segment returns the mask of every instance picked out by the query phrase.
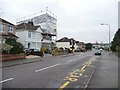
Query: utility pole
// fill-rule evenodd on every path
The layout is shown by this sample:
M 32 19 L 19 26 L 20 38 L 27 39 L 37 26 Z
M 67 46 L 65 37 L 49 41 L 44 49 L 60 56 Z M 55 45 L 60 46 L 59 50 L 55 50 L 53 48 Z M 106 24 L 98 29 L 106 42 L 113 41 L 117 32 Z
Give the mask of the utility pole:
M 109 39 L 109 56 L 110 54 L 110 24 L 103 24 L 103 23 L 100 25 L 105 25 L 109 26 L 109 37 L 108 35 Z

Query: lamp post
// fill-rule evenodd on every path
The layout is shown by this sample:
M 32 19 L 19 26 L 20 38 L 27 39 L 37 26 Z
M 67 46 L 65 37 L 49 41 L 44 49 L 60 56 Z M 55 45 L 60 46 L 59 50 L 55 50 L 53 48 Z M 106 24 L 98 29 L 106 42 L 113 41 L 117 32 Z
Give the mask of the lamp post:
M 103 24 L 103 23 L 100 25 L 105 25 L 109 26 L 109 56 L 110 54 L 110 24 Z

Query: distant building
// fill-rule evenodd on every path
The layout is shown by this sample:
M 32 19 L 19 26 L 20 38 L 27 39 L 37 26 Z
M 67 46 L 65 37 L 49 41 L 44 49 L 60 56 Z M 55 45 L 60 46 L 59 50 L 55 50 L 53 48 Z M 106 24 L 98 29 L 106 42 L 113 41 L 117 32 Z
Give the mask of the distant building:
M 42 34 L 41 28 L 37 26 L 34 26 L 33 22 L 29 22 L 27 23 L 22 23 L 18 25 L 16 25 L 16 34 L 19 38 L 18 41 L 22 43 L 25 48 L 32 49 L 36 49 L 40 50 L 40 49 L 42 45 L 41 41 L 42 39 L 43 38 L 41 32 Z
M 13 38 L 17 39 L 18 38 L 15 34 L 16 31 L 15 26 L 15 25 L 1 18 L 0 19 L 0 44 L 3 43 L 5 43 L 6 38 Z
M 60 39 L 56 41 L 58 43 L 55 45 L 59 48 L 62 48 L 60 47 L 64 48 L 68 48 L 72 47 L 73 44 L 72 43 L 73 40 L 74 46 L 75 49 L 79 47 L 79 41 L 76 41 L 72 38 L 68 39 L 70 38 L 64 37 Z
M 66 38 L 68 37 L 63 37 L 65 38 L 62 38 L 56 41 L 57 42 L 56 46 L 59 48 L 62 48 L 60 47 L 65 48 L 70 48 L 71 47 L 70 43 L 70 39 Z
M 42 42 L 42 46 L 47 48 L 50 49 L 53 47 L 57 46 L 56 45 L 57 30 L 57 25 L 56 27 L 57 19 L 56 18 L 47 13 L 37 16 L 34 17 L 30 19 L 28 19 L 18 22 L 18 25 L 22 23 L 28 23 L 29 21 L 33 22 L 34 26 L 37 26 L 41 28 L 42 32 L 42 38 L 43 36 Z
M 108 49 L 109 48 L 109 44 L 107 43 L 92 43 L 93 48 L 97 48 L 95 49 L 99 48 Z
M 86 46 L 84 42 L 79 42 L 80 49 L 83 49 L 84 48 L 85 50 Z

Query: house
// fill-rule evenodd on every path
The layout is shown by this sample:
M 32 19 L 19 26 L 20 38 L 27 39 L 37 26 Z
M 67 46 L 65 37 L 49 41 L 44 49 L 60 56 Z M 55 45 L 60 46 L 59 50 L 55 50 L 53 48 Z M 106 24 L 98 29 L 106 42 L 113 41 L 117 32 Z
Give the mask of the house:
M 16 39 L 19 38 L 15 35 L 16 31 L 15 25 L 9 22 L 8 21 L 1 18 L 0 19 L 0 44 L 5 43 L 6 38 L 14 38 Z
M 57 26 L 56 28 L 57 19 L 49 14 L 47 13 L 37 16 L 32 17 L 34 18 L 24 20 L 17 23 L 20 23 L 18 24 L 25 23 L 29 23 L 27 22 L 32 21 L 34 25 L 34 27 L 39 27 L 39 28 L 42 32 L 41 33 L 43 38 L 41 42 L 43 47 L 47 47 L 45 48 L 50 49 L 56 46 L 56 42 L 57 32 Z
M 59 48 L 62 48 L 60 47 L 65 48 L 69 48 L 73 46 L 74 46 L 75 50 L 78 46 L 76 42 L 73 38 L 70 38 L 70 39 L 66 37 L 64 37 L 56 41 L 58 43 L 55 45 Z
M 70 43 L 70 39 L 66 38 L 68 37 L 64 37 L 56 41 L 58 43 L 55 45 L 59 48 L 62 48 L 60 47 L 65 48 L 70 48 L 71 47 Z
M 80 49 L 85 49 L 86 46 L 85 46 L 84 42 L 77 41 L 72 38 L 68 39 L 70 38 L 64 37 L 56 41 L 58 43 L 56 44 L 58 48 L 62 48 L 60 47 L 65 48 L 71 48 L 73 45 L 75 50 Z
M 42 32 L 40 28 L 41 27 L 35 26 L 34 26 L 33 22 L 30 22 L 30 21 L 26 23 L 23 23 L 16 25 L 16 34 L 19 38 L 18 41 L 22 43 L 25 48 L 32 49 L 36 49 L 40 50 L 40 49 L 42 45 L 41 40 L 42 42 L 42 36 L 41 32 Z

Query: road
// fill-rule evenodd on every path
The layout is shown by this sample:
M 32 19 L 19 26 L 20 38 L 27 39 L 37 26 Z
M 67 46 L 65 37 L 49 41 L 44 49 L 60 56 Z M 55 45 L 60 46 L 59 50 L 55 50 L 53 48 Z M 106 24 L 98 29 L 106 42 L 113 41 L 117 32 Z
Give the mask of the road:
M 94 51 L 89 51 L 85 53 L 74 53 L 73 55 L 67 56 L 53 56 L 44 58 L 40 58 L 42 59 L 41 61 L 27 64 L 19 65 L 8 67 L 2 68 L 2 81 L 0 81 L 0 84 L 2 84 L 2 88 L 58 88 L 59 90 L 63 90 L 60 88 L 85 88 L 89 87 L 90 84 L 91 88 L 94 83 L 94 79 L 92 80 L 91 81 L 92 77 L 96 71 L 96 67 L 97 67 L 99 63 L 97 63 L 101 60 L 101 56 L 96 56 L 94 55 Z M 116 83 L 114 88 L 117 88 L 117 80 Z M 105 51 L 104 53 L 106 53 Z M 116 78 L 115 79 L 116 81 Z

